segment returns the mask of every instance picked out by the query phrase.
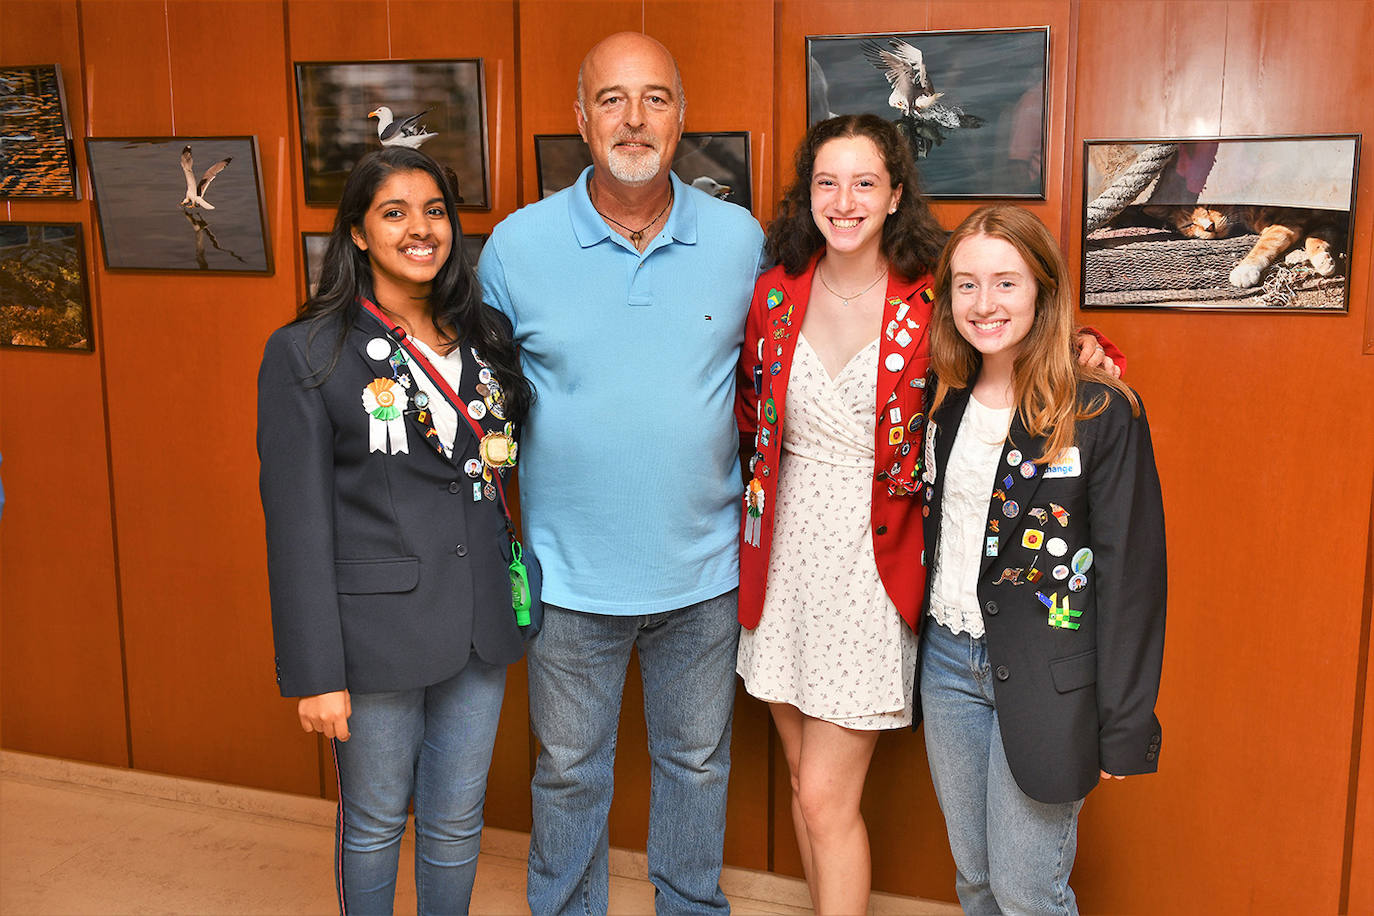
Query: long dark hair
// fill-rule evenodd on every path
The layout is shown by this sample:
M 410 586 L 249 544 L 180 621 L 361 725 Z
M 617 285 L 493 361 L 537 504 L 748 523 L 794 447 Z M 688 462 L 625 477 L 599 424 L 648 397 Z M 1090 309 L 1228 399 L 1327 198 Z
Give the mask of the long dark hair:
M 821 146 L 832 139 L 864 136 L 874 143 L 891 177 L 891 187 L 903 189 L 896 211 L 885 219 L 880 248 L 895 273 L 911 281 L 931 272 L 943 247 L 945 234 L 919 191 L 919 181 L 908 143 L 893 124 L 873 114 L 835 116 L 812 125 L 795 153 L 795 175 L 767 229 L 766 250 L 772 259 L 782 264 L 788 275 L 799 275 L 826 242 L 812 216 L 810 190 L 816 156 Z
M 353 242 L 352 230 L 362 230 L 364 218 L 379 188 L 393 173 L 419 171 L 429 174 L 441 190 L 452 233 L 451 252 L 433 280 L 429 297 L 433 325 L 447 344 L 474 346 L 488 363 L 503 392 L 507 417 L 518 424 L 526 417 L 534 398 L 533 389 L 521 371 L 517 349 L 501 315 L 483 304 L 475 272 L 463 254 L 462 233 L 456 210 L 456 190 L 444 170 L 434 159 L 419 150 L 392 146 L 367 153 L 348 175 L 323 260 L 317 293 L 302 303 L 294 322 L 312 322 L 311 337 L 329 327 L 337 335 L 329 363 L 319 369 L 314 384 L 322 384 L 336 367 L 349 331 L 360 311 L 360 297 L 373 297 L 371 265 L 367 254 Z M 456 336 L 450 337 L 444 329 L 452 327 Z

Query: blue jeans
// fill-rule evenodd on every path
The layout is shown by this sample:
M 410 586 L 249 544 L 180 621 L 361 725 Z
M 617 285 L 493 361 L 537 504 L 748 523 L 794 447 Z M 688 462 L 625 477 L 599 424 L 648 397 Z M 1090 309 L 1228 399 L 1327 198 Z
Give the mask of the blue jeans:
M 476 871 L 486 784 L 503 696 L 506 668 L 487 664 L 474 655 L 456 676 L 435 685 L 405 691 L 351 695 L 350 740 L 333 742 L 340 787 L 335 870 L 342 912 L 349 915 L 392 912 L 401 838 L 406 826 L 408 804 L 413 796 L 415 815 L 415 880 L 420 914 L 467 913 Z
M 1001 738 L 985 639 L 955 633 L 927 618 L 924 623 L 920 686 L 926 746 L 937 797 L 942 810 L 957 871 L 956 890 L 965 914 L 1077 913 L 1076 899 L 1068 881 L 1076 853 L 1078 814 L 1083 801 L 1046 805 L 1025 795 L 1017 785 L 1008 766 Z
M 533 818 L 527 890 L 533 916 L 568 913 L 603 914 L 607 912 L 609 879 L 607 819 L 613 793 L 613 766 L 624 681 L 632 648 L 638 648 L 652 770 L 647 861 L 658 913 L 727 913 L 730 907 L 718 884 L 722 863 L 738 632 L 736 591 L 727 594 L 680 609 L 643 616 L 614 616 L 584 613 L 546 605 L 544 627 L 529 651 L 530 714 L 533 730 L 541 745 L 532 786 Z

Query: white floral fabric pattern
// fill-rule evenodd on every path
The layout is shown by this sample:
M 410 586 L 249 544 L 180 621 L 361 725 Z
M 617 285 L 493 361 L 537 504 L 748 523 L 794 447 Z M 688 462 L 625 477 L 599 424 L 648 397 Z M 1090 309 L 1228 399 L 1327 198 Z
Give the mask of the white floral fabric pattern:
M 762 617 L 757 629 L 742 631 L 737 666 L 747 691 L 758 699 L 794 705 L 804 713 L 852 729 L 874 730 L 908 726 L 912 715 L 912 681 L 917 652 L 916 639 L 887 596 L 876 567 L 870 531 L 877 378 L 877 339 L 855 355 L 833 380 L 804 336 L 799 335 L 788 391 L 771 554 Z

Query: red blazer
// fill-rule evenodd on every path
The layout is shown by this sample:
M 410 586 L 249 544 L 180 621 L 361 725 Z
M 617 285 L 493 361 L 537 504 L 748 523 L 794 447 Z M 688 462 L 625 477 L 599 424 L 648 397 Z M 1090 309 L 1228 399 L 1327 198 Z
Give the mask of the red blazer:
M 920 478 L 924 427 L 923 403 L 930 356 L 928 335 L 933 289 L 929 276 L 911 282 L 890 274 L 879 349 L 871 530 L 877 569 L 888 595 L 905 621 L 915 629 L 921 610 L 926 578 L 920 492 L 924 486 Z M 763 607 L 776 501 L 777 477 L 787 402 L 787 386 L 816 264 L 815 258 L 801 274 L 789 277 L 779 265 L 764 273 L 757 282 L 746 325 L 736 412 L 741 432 L 755 437 L 755 452 L 748 464 L 752 477 L 745 489 L 740 562 L 739 620 L 746 629 L 757 627 Z

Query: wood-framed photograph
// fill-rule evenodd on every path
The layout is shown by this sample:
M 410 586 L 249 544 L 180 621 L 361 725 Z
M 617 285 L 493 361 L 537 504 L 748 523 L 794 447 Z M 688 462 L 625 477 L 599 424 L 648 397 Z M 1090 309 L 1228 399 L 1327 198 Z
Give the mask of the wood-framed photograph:
M 807 36 L 807 125 L 838 115 L 871 113 L 893 122 L 910 143 L 918 168 L 922 194 L 932 198 L 984 197 L 1042 199 L 1045 195 L 1049 27 Z
M 1170 308 L 1344 313 L 1348 311 L 1350 252 L 1361 137 L 1357 134 L 1293 136 L 1086 140 L 1084 144 L 1084 208 L 1081 286 L 1084 308 Z
M 181 271 L 197 273 L 272 273 L 272 265 L 256 136 L 164 137 L 86 138 L 86 149 L 94 189 L 105 267 L 110 270 Z
M 483 58 L 354 62 L 296 62 L 295 71 L 306 203 L 337 204 L 346 178 L 357 161 L 369 151 L 389 144 L 420 148 L 456 175 L 460 208 L 490 210 L 488 140 Z
M 90 305 L 82 241 L 82 225 L 75 223 L 2 222 L 0 226 L 0 346 L 86 352 L 93 351 Z
M 684 132 L 674 155 L 672 169 L 684 182 L 718 198 L 752 209 L 749 131 L 724 131 L 720 132 Z M 542 198 L 572 185 L 584 169 L 593 163 L 590 153 L 579 134 L 539 134 L 534 136 L 539 193 Z
M 79 199 L 80 194 L 76 176 L 74 152 L 60 65 L 0 66 L 0 198 L 32 198 Z

